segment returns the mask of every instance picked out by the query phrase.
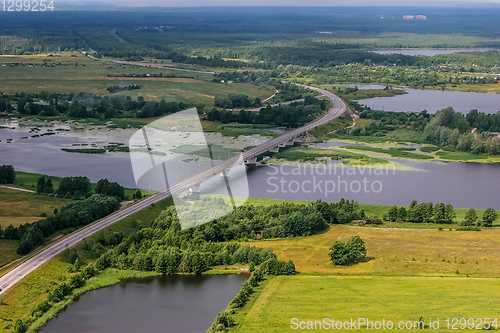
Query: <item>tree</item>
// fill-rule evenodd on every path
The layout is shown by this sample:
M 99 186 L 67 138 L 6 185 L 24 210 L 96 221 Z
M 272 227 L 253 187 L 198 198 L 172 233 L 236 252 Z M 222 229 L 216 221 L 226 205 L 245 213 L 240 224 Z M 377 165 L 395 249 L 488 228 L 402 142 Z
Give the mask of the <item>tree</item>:
M 53 186 L 52 182 L 50 178 L 48 178 L 43 188 L 43 192 L 46 193 L 50 194 L 54 192 Z
M 398 216 L 398 209 L 394 204 L 390 209 L 388 213 L 389 220 L 391 221 L 391 222 L 396 220 Z
M 124 190 L 125 189 L 116 182 L 109 182 L 108 179 L 102 179 L 98 181 L 95 191 L 98 194 L 100 194 L 108 196 L 113 196 L 117 198 L 123 200 L 125 197 Z
M 140 190 L 137 190 L 133 195 L 133 199 L 140 199 L 142 198 L 142 194 Z
M 456 218 L 456 214 L 454 210 L 452 205 L 451 204 L 447 204 L 445 208 L 445 219 L 448 223 L 452 223 L 454 218 Z
M 1 165 L 0 168 L 0 184 L 10 184 L 14 183 L 15 179 L 15 173 L 14 169 L 12 165 Z
M 366 256 L 366 252 L 367 253 L 364 241 L 358 236 L 352 236 L 347 242 L 336 241 L 330 249 L 331 250 L 329 254 L 331 260 L 333 264 L 338 265 L 345 265 L 357 262 Z
M 45 179 L 45 177 L 41 176 L 43 177 L 39 177 L 37 183 L 37 193 L 39 194 L 44 193 Z
M 366 222 L 368 224 L 383 224 L 383 221 L 377 216 L 373 215 L 369 217 Z
M 473 226 L 477 224 L 478 218 L 475 209 L 471 208 L 466 214 L 466 215 L 463 221 L 460 222 L 460 225 L 463 226 Z
M 398 210 L 398 212 L 397 217 L 403 221 L 406 221 L 407 219 L 407 212 L 405 208 L 406 207 L 400 207 Z
M 488 208 L 487 208 L 483 215 L 482 222 L 483 220 L 483 225 L 487 227 L 491 227 L 494 221 L 496 220 L 497 216 L 495 209 L 494 209 L 490 207 Z
M 179 249 L 175 247 L 168 247 L 167 249 L 159 252 L 156 260 L 155 271 L 162 274 L 174 274 L 178 269 L 179 265 L 181 261 L 181 255 Z
M 445 213 L 446 208 L 445 207 L 444 203 L 438 203 L 434 208 L 434 212 L 433 219 L 434 217 L 434 222 L 439 223 L 441 223 L 445 221 L 446 214 Z

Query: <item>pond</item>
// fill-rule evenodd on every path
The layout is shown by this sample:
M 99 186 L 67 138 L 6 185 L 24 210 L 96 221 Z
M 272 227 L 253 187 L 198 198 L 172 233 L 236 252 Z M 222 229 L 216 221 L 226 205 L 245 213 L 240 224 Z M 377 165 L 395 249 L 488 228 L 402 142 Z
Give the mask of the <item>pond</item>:
M 187 276 L 174 275 L 135 279 L 127 279 L 115 285 L 88 292 L 69 305 L 59 316 L 51 320 L 41 332 L 46 333 L 82 333 L 86 332 L 99 333 L 107 333 L 111 332 L 130 333 L 144 332 L 153 333 L 183 333 L 204 332 L 208 329 L 219 312 L 225 309 L 232 299 L 236 296 L 247 276 L 241 275 L 217 275 Z

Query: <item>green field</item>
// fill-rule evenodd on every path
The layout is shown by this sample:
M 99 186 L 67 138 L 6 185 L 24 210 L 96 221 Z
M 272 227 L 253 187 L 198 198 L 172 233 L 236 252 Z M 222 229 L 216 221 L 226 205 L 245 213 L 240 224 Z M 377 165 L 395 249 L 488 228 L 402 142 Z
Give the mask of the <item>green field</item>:
M 36 218 L 36 220 L 41 219 L 40 214 L 45 213 L 51 215 L 56 207 L 59 210 L 65 205 L 71 202 L 71 200 L 67 199 L 39 195 L 32 193 L 4 188 L 0 188 L 0 225 L 4 228 L 11 224 L 16 225 L 27 222 L 33 222 L 32 220 Z
M 496 277 L 500 275 L 500 243 L 499 232 L 495 230 L 485 230 L 478 232 L 465 232 L 444 230 L 372 228 L 338 225 L 334 225 L 322 234 L 305 237 L 249 242 L 253 245 L 268 248 L 272 248 L 280 260 L 292 260 L 295 264 L 298 271 L 305 274 L 332 274 L 361 275 L 452 276 Z M 354 235 L 359 235 L 366 243 L 366 247 L 368 251 L 366 260 L 356 265 L 344 267 L 332 265 L 328 256 L 329 249 L 337 239 L 343 241 Z
M 288 161 L 313 161 L 322 158 L 328 158 L 334 160 L 344 160 L 344 164 L 366 164 L 373 165 L 388 164 L 388 161 L 377 158 L 370 157 L 365 155 L 344 151 L 332 149 L 326 149 L 302 147 L 291 147 L 281 151 L 275 155 L 276 160 L 282 159 Z
M 496 300 L 500 295 L 500 287 L 497 279 L 474 279 L 431 277 L 426 278 L 414 277 L 374 277 L 300 276 L 274 277 L 266 281 L 249 303 L 235 315 L 237 326 L 233 331 L 242 333 L 251 332 L 292 332 L 292 319 L 296 317 L 300 321 L 322 321 L 327 318 L 342 322 L 364 318 L 371 321 L 392 321 L 396 328 L 400 321 L 418 321 L 422 316 L 426 331 L 448 332 L 446 319 L 450 317 L 450 329 L 452 324 L 451 318 L 490 318 L 491 323 L 498 315 Z M 356 329 L 341 329 L 342 332 L 356 332 L 367 331 L 366 325 L 357 323 Z M 439 330 L 429 329 L 430 318 L 434 321 L 440 319 Z M 374 329 L 370 326 L 370 331 L 379 332 L 390 332 L 394 330 Z M 327 330 L 324 325 L 321 331 L 317 325 L 317 329 L 299 330 L 317 332 Z
M 159 100 L 164 97 L 167 101 L 203 103 L 208 107 L 214 106 L 214 97 L 226 97 L 230 93 L 238 94 L 243 93 L 254 99 L 258 97 L 264 99 L 272 95 L 275 90 L 270 88 L 244 83 L 223 84 L 211 82 L 213 75 L 188 72 L 181 72 L 164 69 L 115 64 L 91 59 L 78 52 L 64 52 L 56 57 L 50 57 L 46 54 L 36 55 L 10 56 L 0 56 L 0 65 L 8 65 L 2 68 L 2 77 L 0 77 L 0 91 L 4 93 L 26 92 L 37 93 L 44 91 L 62 93 L 79 92 L 94 93 L 102 95 L 110 95 L 106 89 L 111 86 L 136 84 L 140 85 L 141 89 L 120 92 L 116 94 L 134 97 L 142 96 L 146 100 Z M 128 75 L 161 74 L 175 77 L 118 77 L 122 75 Z M 50 66 L 42 67 L 44 58 Z
M 39 174 L 16 171 L 16 178 L 13 186 L 34 191 L 36 191 L 37 182 L 39 177 L 45 176 L 46 180 L 50 178 L 54 187 L 54 191 L 58 188 L 61 181 L 62 177 L 50 176 Z M 125 188 L 125 194 L 126 200 L 130 200 L 137 189 Z M 145 195 L 151 194 L 153 192 L 141 190 L 142 194 Z M 97 183 L 91 183 L 91 189 L 95 190 Z M 65 202 L 70 202 L 69 200 Z

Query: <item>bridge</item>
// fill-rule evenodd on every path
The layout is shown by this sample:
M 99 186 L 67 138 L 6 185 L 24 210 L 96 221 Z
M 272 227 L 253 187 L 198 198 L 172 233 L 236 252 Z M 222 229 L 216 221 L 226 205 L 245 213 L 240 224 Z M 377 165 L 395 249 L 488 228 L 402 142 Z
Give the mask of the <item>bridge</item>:
M 178 183 L 164 190 L 146 198 L 124 209 L 118 211 L 102 219 L 75 232 L 54 244 L 36 254 L 9 271 L 0 278 L 0 295 L 4 293 L 10 288 L 39 267 L 66 249 L 75 245 L 84 239 L 117 222 L 173 194 L 178 194 L 188 189 L 198 186 L 200 183 L 228 170 L 240 163 L 242 157 L 245 162 L 250 164 L 255 163 L 258 156 L 266 152 L 271 151 L 276 152 L 279 148 L 287 145 L 291 145 L 299 140 L 309 130 L 332 121 L 344 113 L 347 109 L 346 104 L 339 98 L 331 92 L 321 89 L 298 84 L 300 86 L 317 91 L 330 99 L 333 105 L 324 116 L 302 127 L 286 133 L 281 136 L 266 142 L 243 153 L 242 156 L 236 156 L 227 160 Z

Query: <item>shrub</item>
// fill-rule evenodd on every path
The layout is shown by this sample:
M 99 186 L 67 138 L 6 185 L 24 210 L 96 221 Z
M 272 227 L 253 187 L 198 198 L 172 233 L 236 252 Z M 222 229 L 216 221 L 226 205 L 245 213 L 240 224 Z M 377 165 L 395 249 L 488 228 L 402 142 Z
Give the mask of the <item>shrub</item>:
M 351 264 L 357 262 L 366 256 L 366 252 L 367 253 L 364 241 L 358 236 L 352 236 L 347 242 L 336 241 L 330 249 L 331 251 L 329 254 L 331 260 L 334 265 L 346 265 Z

